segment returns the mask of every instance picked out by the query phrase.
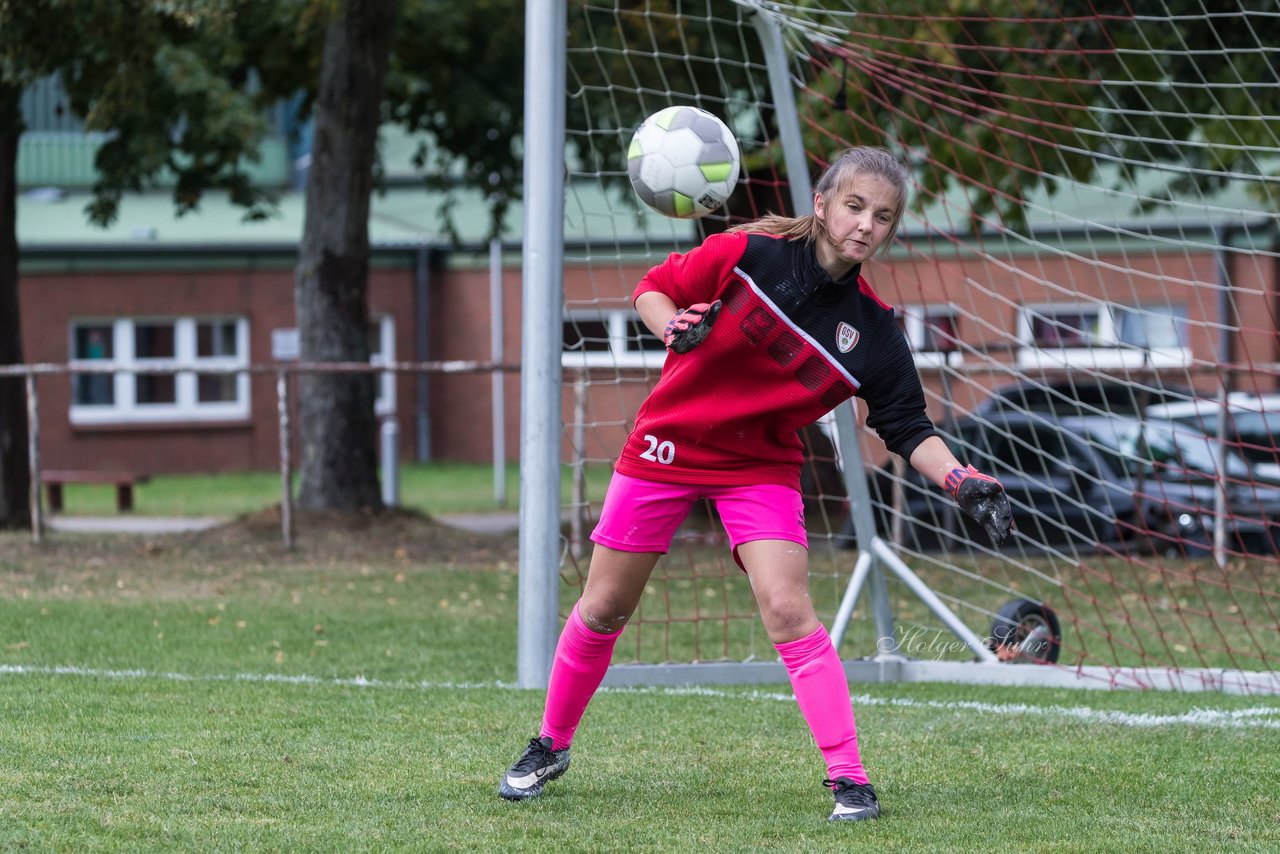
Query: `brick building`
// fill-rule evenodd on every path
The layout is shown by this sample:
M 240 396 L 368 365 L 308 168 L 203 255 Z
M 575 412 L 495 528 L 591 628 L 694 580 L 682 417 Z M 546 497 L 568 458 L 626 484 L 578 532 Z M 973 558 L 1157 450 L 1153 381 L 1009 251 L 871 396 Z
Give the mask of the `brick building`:
M 41 448 L 47 468 L 124 468 L 151 473 L 274 469 L 278 463 L 277 405 L 274 376 L 148 375 L 148 364 L 264 365 L 296 357 L 292 269 L 302 220 L 302 198 L 286 194 L 277 219 L 251 224 L 216 196 L 195 214 L 176 220 L 167 196 L 127 198 L 117 224 L 104 232 L 84 224 L 82 196 L 27 194 L 19 202 L 20 298 L 25 356 L 29 363 L 98 363 L 133 369 L 116 375 L 41 378 Z M 1220 362 L 1273 366 L 1236 379 L 1245 390 L 1274 391 L 1280 357 L 1280 300 L 1273 247 L 1249 245 L 1260 233 L 1187 223 L 1090 230 L 1045 225 L 1034 251 L 994 236 L 957 238 L 932 224 L 949 219 L 942 201 L 923 214 L 909 214 L 903 248 L 865 271 L 882 297 L 899 308 L 928 389 L 934 419 L 967 410 L 1013 376 L 1113 375 L 1215 389 Z M 479 199 L 463 200 L 464 249 L 453 248 L 437 237 L 438 203 L 418 187 L 400 187 L 374 197 L 371 217 L 370 342 L 375 358 L 394 361 L 489 360 L 491 351 L 490 260 Z M 569 217 L 565 271 L 565 424 L 582 414 L 597 425 L 586 437 L 588 457 L 607 459 L 615 452 L 662 356 L 660 344 L 641 333 L 628 298 L 637 278 L 670 250 L 695 242 L 691 224 L 655 218 L 627 218 L 634 230 L 610 232 L 629 255 L 575 250 L 589 244 L 583 217 Z M 432 375 L 424 380 L 403 373 L 379 379 L 379 412 L 399 423 L 403 459 L 491 460 L 491 380 L 487 374 Z M 508 234 L 501 275 L 504 362 L 519 362 L 521 278 L 517 235 Z M 505 444 L 508 460 L 519 458 L 519 376 L 505 375 Z M 574 377 L 591 376 L 584 401 L 574 400 Z M 1220 298 L 1223 275 L 1234 284 L 1229 302 Z M 1239 329 L 1224 344 L 1219 321 Z M 1090 340 L 1070 340 L 1085 329 Z

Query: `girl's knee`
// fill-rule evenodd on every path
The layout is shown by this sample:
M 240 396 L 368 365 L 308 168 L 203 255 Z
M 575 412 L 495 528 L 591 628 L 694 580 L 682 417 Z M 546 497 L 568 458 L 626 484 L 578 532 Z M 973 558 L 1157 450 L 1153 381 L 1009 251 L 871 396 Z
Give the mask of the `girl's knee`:
M 796 614 L 765 623 L 766 630 L 771 642 L 776 644 L 794 641 L 812 634 L 820 624 L 815 617 L 808 617 Z
M 580 600 L 577 607 L 579 616 L 585 626 L 593 632 L 601 634 L 611 634 L 621 630 L 629 619 L 630 612 L 606 603 L 588 603 L 585 598 Z
M 761 617 L 770 640 L 775 643 L 787 642 L 805 636 L 815 630 L 819 623 L 810 600 L 806 597 L 802 600 L 786 597 L 774 601 L 759 600 Z

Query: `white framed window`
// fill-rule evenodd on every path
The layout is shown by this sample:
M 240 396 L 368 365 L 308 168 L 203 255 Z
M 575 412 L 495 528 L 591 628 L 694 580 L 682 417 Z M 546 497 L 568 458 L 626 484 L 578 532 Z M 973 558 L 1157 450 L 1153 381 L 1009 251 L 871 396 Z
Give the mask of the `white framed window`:
M 77 425 L 243 420 L 249 417 L 249 374 L 202 373 L 199 368 L 235 368 L 249 365 L 249 329 L 246 317 L 110 318 L 81 318 L 72 321 L 70 331 L 70 361 L 73 365 L 108 366 L 119 369 L 113 374 L 73 375 L 70 421 Z M 179 372 L 148 370 L 157 368 L 170 369 L 180 366 L 195 366 L 196 370 Z
M 636 311 L 627 309 L 570 310 L 563 319 L 563 342 L 562 365 L 567 368 L 626 367 L 660 368 L 666 355 L 665 345 L 646 328 Z
M 917 367 L 936 367 L 944 365 L 958 365 L 964 360 L 958 344 L 958 314 L 954 309 L 947 307 L 921 306 L 907 306 L 898 309 L 897 320 L 911 346 Z
M 1125 306 L 1099 303 L 1026 305 L 1018 313 L 1019 367 L 1046 368 L 1080 365 L 1105 368 L 1136 368 L 1146 366 L 1184 366 L 1190 363 L 1187 306 L 1179 304 Z
M 368 340 L 371 365 L 390 364 L 396 362 L 395 347 L 395 324 L 393 315 L 380 315 L 371 319 L 368 328 Z M 391 371 L 376 374 L 375 397 L 375 413 L 380 416 L 390 415 L 396 413 L 396 373 Z

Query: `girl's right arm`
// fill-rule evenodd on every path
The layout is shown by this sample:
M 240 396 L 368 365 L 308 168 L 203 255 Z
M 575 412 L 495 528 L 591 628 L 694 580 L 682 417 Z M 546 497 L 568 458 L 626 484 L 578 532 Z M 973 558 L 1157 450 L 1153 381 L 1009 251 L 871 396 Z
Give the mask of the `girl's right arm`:
M 666 325 L 676 313 L 677 307 L 673 300 L 665 294 L 658 291 L 646 291 L 638 296 L 635 301 L 635 307 L 645 325 L 658 339 L 662 341 Z

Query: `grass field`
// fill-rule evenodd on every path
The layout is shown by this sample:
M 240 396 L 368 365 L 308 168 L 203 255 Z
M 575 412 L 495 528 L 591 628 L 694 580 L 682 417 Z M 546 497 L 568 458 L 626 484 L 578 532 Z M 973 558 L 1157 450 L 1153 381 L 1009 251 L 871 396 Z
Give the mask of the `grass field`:
M 816 851 L 863 844 L 886 850 L 1168 851 L 1275 850 L 1280 844 L 1280 698 L 927 686 L 853 685 L 864 758 L 881 794 L 886 815 L 872 825 L 832 826 L 820 759 L 786 687 L 604 691 L 595 699 L 574 745 L 573 769 L 537 803 L 507 804 L 496 797 L 497 777 L 537 727 L 543 694 L 515 689 L 515 540 L 466 534 L 400 513 L 383 520 L 304 519 L 299 551 L 282 553 L 269 519 L 249 519 L 213 532 L 145 538 L 57 535 L 40 547 L 20 533 L 0 533 L 0 850 L 690 850 Z
M 1062 660 L 1086 664 L 1280 670 L 1280 628 L 1275 625 L 1275 590 L 1280 581 L 1274 559 L 1235 560 L 1221 571 L 1205 560 L 1128 561 L 1103 555 L 1089 555 L 1076 564 L 1016 554 L 1019 563 L 1062 581 L 1062 589 L 1038 582 L 1034 576 L 998 561 L 975 562 L 970 573 L 958 573 L 929 556 L 913 561 L 913 568 L 933 589 L 943 593 L 980 637 L 989 633 L 994 612 L 1016 594 L 1049 600 L 1071 627 L 1064 640 Z M 773 652 L 756 620 L 749 585 L 728 559 L 723 544 L 692 544 L 659 566 L 658 579 L 622 647 L 639 661 L 741 658 Z M 270 472 L 157 477 L 137 489 L 137 516 L 233 516 L 258 513 L 280 502 L 279 475 Z M 496 511 L 491 465 L 439 462 L 405 465 L 402 470 L 402 503 L 406 508 L 434 515 Z M 834 614 L 848 579 L 850 552 L 833 549 L 812 531 L 812 589 L 819 613 Z M 902 586 L 891 581 L 891 593 L 904 640 L 947 646 L 944 657 L 960 660 L 969 656 Z M 108 486 L 72 485 L 65 490 L 68 515 L 115 515 L 113 489 Z M 853 622 L 848 637 L 852 650 L 874 650 L 877 639 L 868 619 Z M 587 468 L 588 497 L 598 503 L 608 482 L 607 466 Z M 506 472 L 508 510 L 516 510 L 519 497 L 519 469 L 511 465 Z M 571 494 L 570 471 L 565 469 L 562 494 Z M 1107 603 L 1099 613 L 1095 600 Z
M 281 476 L 276 472 L 243 472 L 212 475 L 159 475 L 135 488 L 135 514 L 145 516 L 232 516 L 256 511 L 281 501 Z M 401 506 L 433 514 L 465 512 L 482 512 L 497 509 L 492 465 L 449 462 L 403 463 L 401 469 Z M 64 487 L 64 508 L 68 515 L 112 515 L 116 514 L 114 486 L 108 485 L 70 484 Z M 589 466 L 587 470 L 588 487 L 592 496 L 602 496 L 609 477 L 608 466 Z M 505 470 L 506 503 L 509 508 L 517 508 L 519 499 L 519 467 L 511 464 Z M 564 495 L 570 495 L 570 470 L 565 468 Z

